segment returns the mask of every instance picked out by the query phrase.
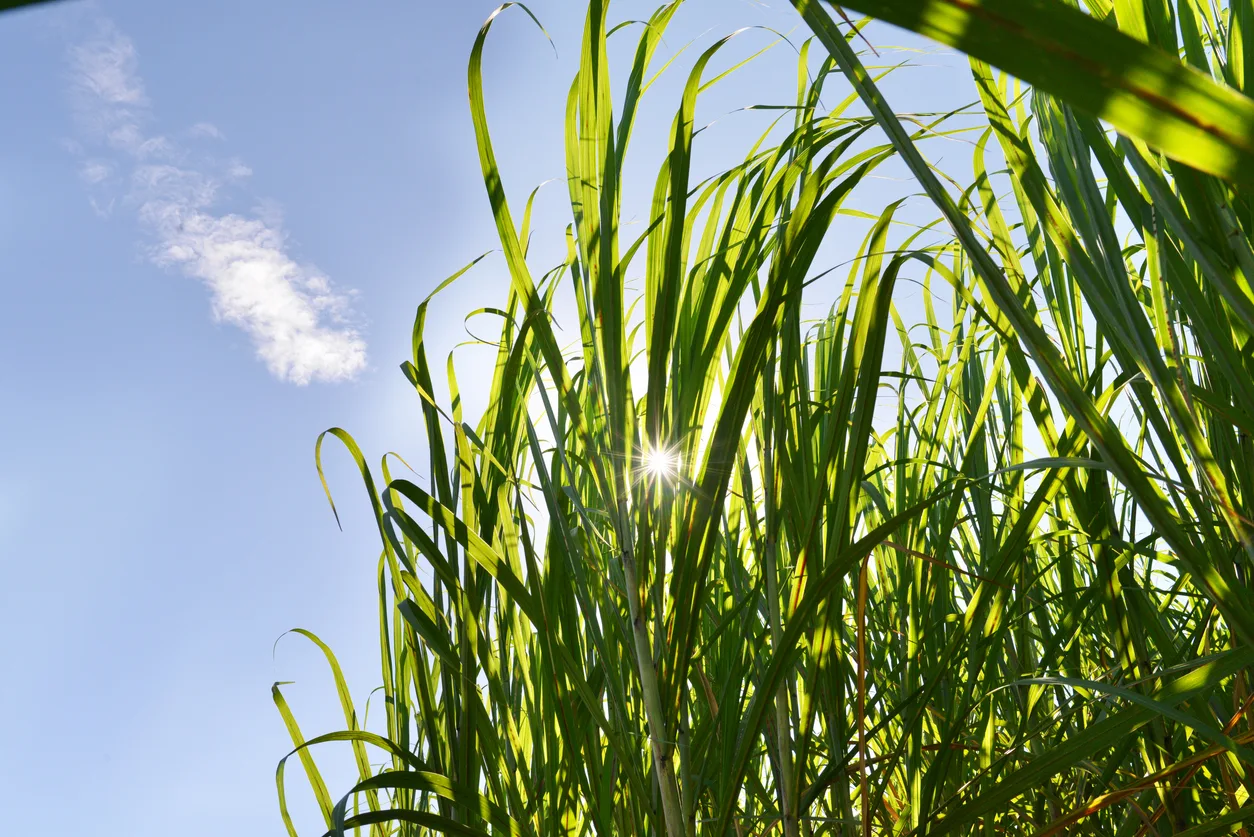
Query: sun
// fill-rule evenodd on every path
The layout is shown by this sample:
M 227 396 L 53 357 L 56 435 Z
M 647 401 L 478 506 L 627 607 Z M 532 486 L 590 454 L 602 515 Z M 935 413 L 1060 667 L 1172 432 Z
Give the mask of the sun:
M 650 448 L 644 452 L 642 459 L 642 466 L 647 474 L 657 480 L 670 480 L 679 475 L 680 461 L 678 455 L 669 450 L 661 448 Z

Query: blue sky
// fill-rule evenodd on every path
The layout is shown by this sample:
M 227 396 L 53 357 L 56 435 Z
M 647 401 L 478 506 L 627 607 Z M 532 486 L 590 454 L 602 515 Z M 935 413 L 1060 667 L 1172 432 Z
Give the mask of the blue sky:
M 289 741 L 269 694 L 274 680 L 295 680 L 286 692 L 308 735 L 338 727 L 333 686 L 316 650 L 295 636 L 271 646 L 290 627 L 310 628 L 334 646 L 360 705 L 378 681 L 374 573 L 377 548 L 355 473 L 336 451 L 327 469 L 345 521 L 338 532 L 313 469 L 313 440 L 327 426 L 350 428 L 374 461 L 389 449 L 422 459 L 418 402 L 396 367 L 406 356 L 414 307 L 440 280 L 495 244 L 466 105 L 465 59 L 492 2 L 166 2 L 119 0 L 44 7 L 0 16 L 0 114 L 0 253 L 6 302 L 0 309 L 0 664 L 0 710 L 9 726 L 0 756 L 0 785 L 9 790 L 8 834 L 127 835 L 281 834 L 273 772 Z M 485 63 L 488 105 L 507 186 L 516 202 L 542 180 L 562 175 L 562 109 L 577 53 L 583 3 L 539 0 L 531 5 L 557 44 L 557 56 L 523 15 L 506 15 L 493 33 Z M 704 137 L 712 159 L 739 160 L 758 121 L 728 113 L 742 104 L 789 101 L 795 89 L 795 56 L 781 47 L 710 95 L 702 114 L 720 125 Z M 667 50 L 750 25 L 797 26 L 787 1 L 695 0 L 676 17 Z M 898 109 L 941 109 L 974 99 L 967 79 L 952 59 L 927 56 L 886 88 Z M 445 351 L 464 338 L 463 313 L 504 298 L 505 276 L 492 256 L 442 298 L 431 319 Z M 644 209 L 682 75 L 653 92 L 634 136 L 643 177 L 628 186 L 628 215 Z M 562 189 L 554 186 L 540 200 L 538 258 L 561 249 Z M 311 799 L 294 764 L 288 782 L 302 833 L 319 833 Z M 334 788 L 342 788 L 344 753 L 328 749 L 321 761 Z M 745 32 L 729 54 L 741 57 L 771 41 L 768 32 Z M 613 6 L 616 19 L 647 16 L 653 5 L 626 0 Z M 910 187 L 887 179 L 868 193 L 868 206 Z M 877 43 L 916 43 L 898 33 L 871 29 Z M 971 153 L 952 151 L 959 173 Z

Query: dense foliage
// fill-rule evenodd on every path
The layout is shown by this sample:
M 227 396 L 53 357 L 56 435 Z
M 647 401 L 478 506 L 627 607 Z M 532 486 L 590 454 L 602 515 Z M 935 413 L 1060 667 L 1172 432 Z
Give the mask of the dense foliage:
M 893 114 L 843 32 L 817 4 L 797 2 L 827 55 L 803 48 L 796 108 L 735 167 L 705 182 L 691 178 L 695 105 L 722 41 L 696 59 L 678 106 L 645 231 L 628 239 L 621 228 L 622 165 L 658 43 L 678 4 L 661 7 L 642 28 L 617 108 L 611 99 L 605 3 L 592 0 L 565 127 L 571 217 L 566 261 L 541 274 L 528 259 L 531 201 L 519 217 L 503 191 L 485 115 L 479 66 L 492 18 L 473 46 L 469 77 L 473 120 L 489 199 L 510 278 L 486 413 L 465 422 L 451 363 L 449 407 L 435 399 L 422 303 L 404 372 L 420 398 L 431 459 L 424 478 L 376 478 L 349 434 L 329 430 L 356 458 L 377 520 L 386 735 L 362 730 L 332 654 L 348 729 L 304 741 L 277 685 L 274 693 L 329 829 L 368 828 L 372 834 L 640 835 L 1003 834 L 1199 835 L 1234 831 L 1254 817 L 1250 666 L 1254 659 L 1252 482 L 1254 478 L 1254 213 L 1239 164 L 1224 168 L 1137 132 L 1126 100 L 1067 103 L 1050 92 L 1026 90 L 974 57 L 971 68 L 988 123 L 974 146 L 975 181 L 962 189 L 932 170 L 914 143 L 947 126 L 904 122 Z M 1244 90 L 1250 1 L 1217 8 L 1204 0 L 1089 2 L 1093 25 L 1117 27 L 1172 61 L 1180 52 L 1213 89 Z M 895 223 L 896 204 L 882 209 L 849 272 L 817 322 L 808 316 L 820 247 L 846 202 L 889 159 L 904 161 L 941 214 L 931 229 Z M 331 793 L 315 767 L 314 743 L 352 741 L 361 783 Z M 580 337 L 570 348 L 548 314 L 559 291 L 574 298 Z M 893 300 L 905 281 L 923 286 L 923 321 L 905 322 Z M 1093 113 L 1131 133 L 1112 134 Z M 820 109 L 824 89 L 841 103 Z

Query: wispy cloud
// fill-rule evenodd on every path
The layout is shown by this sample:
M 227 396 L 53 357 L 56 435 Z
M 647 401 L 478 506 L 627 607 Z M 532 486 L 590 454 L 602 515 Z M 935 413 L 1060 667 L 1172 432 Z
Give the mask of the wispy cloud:
M 84 141 L 71 146 L 82 158 L 78 172 L 92 193 L 92 205 L 103 215 L 112 211 L 118 189 L 156 242 L 148 249 L 151 260 L 200 280 L 210 292 L 213 315 L 248 332 L 259 356 L 277 378 L 302 385 L 315 381 L 340 381 L 354 378 L 366 366 L 366 343 L 352 324 L 351 292 L 339 291 L 316 267 L 296 262 L 288 253 L 282 229 L 272 212 L 253 217 L 212 211 L 224 188 L 252 174 L 238 159 L 219 160 L 196 155 L 167 136 L 150 131 L 154 113 L 138 69 L 138 57 L 133 43 L 110 22 L 100 21 L 95 35 L 70 50 L 72 101 Z M 186 137 L 221 141 L 222 134 L 214 125 L 202 122 L 185 131 Z

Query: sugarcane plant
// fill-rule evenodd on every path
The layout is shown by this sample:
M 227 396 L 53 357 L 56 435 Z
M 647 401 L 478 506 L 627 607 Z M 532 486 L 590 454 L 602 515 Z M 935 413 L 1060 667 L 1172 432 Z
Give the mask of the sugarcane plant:
M 617 107 L 611 93 L 608 4 L 591 0 L 564 127 L 570 217 L 565 260 L 546 269 L 532 266 L 532 194 L 517 217 L 504 191 L 483 102 L 481 63 L 494 12 L 470 52 L 470 104 L 483 176 L 508 277 L 485 412 L 466 418 L 451 359 L 446 406 L 434 389 L 425 322 L 431 297 L 418 306 L 406 374 L 424 418 L 429 462 L 424 477 L 376 474 L 348 432 L 334 427 L 317 440 L 317 469 L 332 438 L 356 460 L 377 525 L 383 713 L 379 731 L 364 730 L 332 650 L 306 631 L 331 663 L 346 728 L 305 740 L 280 686 L 273 693 L 296 749 L 278 765 L 279 807 L 291 835 L 284 765 L 297 757 L 330 833 L 510 835 L 760 835 L 1210 834 L 1240 830 L 1249 816 L 1254 618 L 1247 576 L 1254 552 L 1247 491 L 1254 476 L 1250 206 L 1240 187 L 1111 130 L 1047 91 L 1028 91 L 975 58 L 971 64 L 985 122 L 972 138 L 974 182 L 963 188 L 926 163 L 920 143 L 960 131 L 942 116 L 893 114 L 845 29 L 816 4 L 797 3 L 822 48 L 800 45 L 796 99 L 734 166 L 704 181 L 694 176 L 697 97 L 736 70 L 714 71 L 728 38 L 697 56 L 684 83 L 643 230 L 629 237 L 622 219 L 624 162 L 640 100 L 655 79 L 655 53 L 679 3 L 663 6 L 642 24 Z M 875 193 L 868 176 L 894 157 L 906 164 L 939 214 L 931 224 L 906 224 L 897 201 L 869 214 L 848 199 Z M 317 744 L 349 741 L 360 780 L 332 794 L 313 759 Z M 1219 38 L 1233 18 L 1196 11 L 1201 52 L 1216 84 L 1232 81 Z M 857 234 L 861 243 L 847 266 L 828 265 L 823 243 Z M 559 298 L 574 306 L 578 333 L 562 332 L 552 313 Z M 919 304 L 901 305 L 903 286 L 921 291 Z
M 1159 712 L 1153 744 L 1141 742 L 1141 764 L 1125 768 L 1135 781 L 1091 789 L 1038 823 L 1038 833 L 1059 833 L 1109 810 L 1108 832 L 1207 833 L 1241 830 L 1254 813 L 1248 798 L 1248 732 L 1249 564 L 1253 542 L 1249 509 L 1250 459 L 1250 210 L 1245 159 L 1248 131 L 1231 132 L 1254 107 L 1245 96 L 1246 43 L 1254 8 L 1247 0 L 1218 5 L 1158 2 L 1087 3 L 1093 17 L 1077 22 L 1078 11 L 1067 4 L 1032 1 L 1013 10 L 999 3 L 959 40 L 980 45 L 1017 13 L 1036 16 L 1038 30 L 1017 33 L 1037 40 L 1066 30 L 1087 33 L 1070 47 L 1101 67 L 1092 84 L 1110 85 L 1117 93 L 1096 98 L 1076 90 L 1077 79 L 1054 79 L 1025 97 L 975 55 L 970 67 L 990 125 L 975 154 L 977 212 L 953 200 L 891 112 L 828 15 L 815 4 L 797 4 L 942 214 L 971 261 L 971 281 L 1011 329 L 1058 403 L 1083 433 L 1088 473 L 1066 495 L 1089 538 L 1111 617 L 1123 622 L 1120 665 L 1103 673 L 1138 688 L 1117 694 Z M 1179 666 L 1196 666 L 1221 647 L 1240 664 L 1224 691 L 1180 716 L 1142 698 Z M 984 163 L 985 143 L 997 137 L 1020 221 L 1018 249 Z M 1161 589 L 1195 597 L 1200 607 L 1172 619 Z M 1093 755 L 1091 739 L 1079 739 L 1050 770 Z M 1208 136 L 1185 141 L 1170 118 L 1152 122 L 1164 108 Z M 1151 66 L 1177 79 L 1150 90 Z M 1123 137 L 1103 129 L 1095 114 L 1129 130 Z M 1035 81 L 1042 68 L 1024 56 L 1017 61 Z M 1051 454 L 1071 454 L 1051 442 L 1047 427 L 1038 421 Z M 1156 560 L 1167 575 L 1156 585 L 1149 575 Z M 1108 763 L 1102 777 L 1117 776 L 1117 765 Z M 1116 404 L 1125 410 L 1122 423 L 1111 415 Z

